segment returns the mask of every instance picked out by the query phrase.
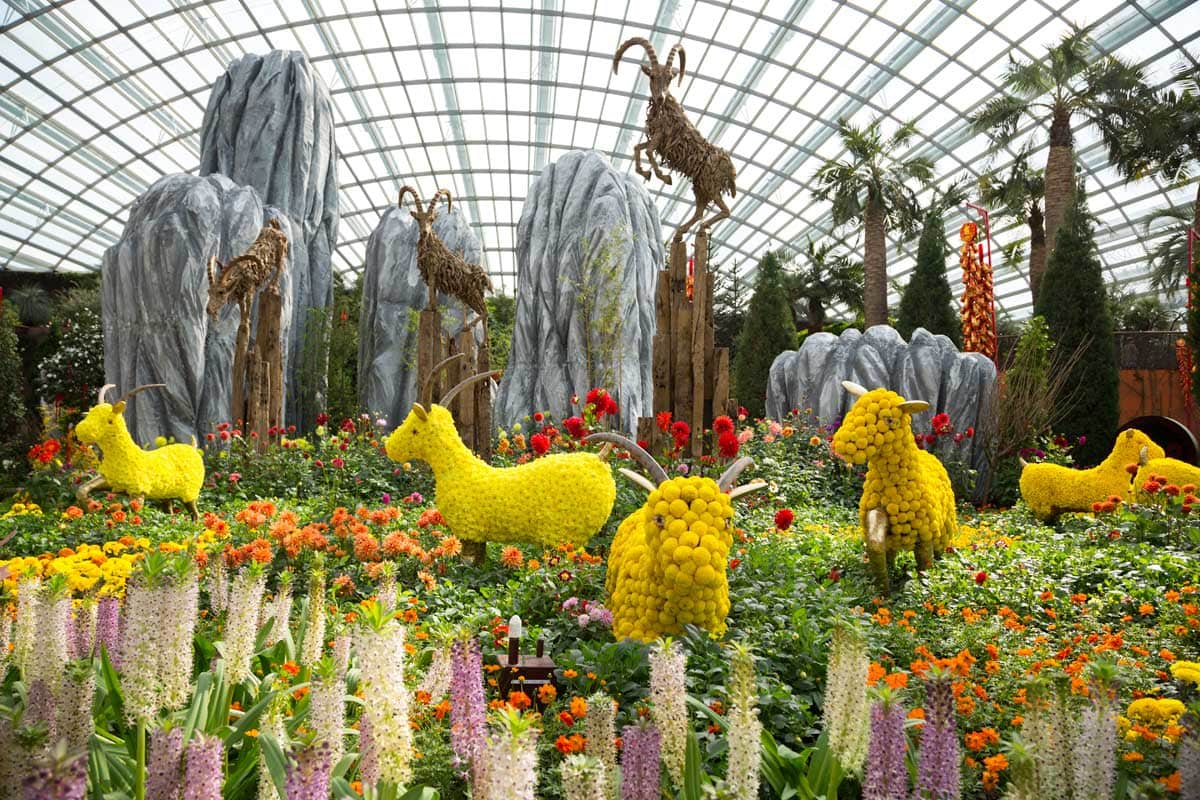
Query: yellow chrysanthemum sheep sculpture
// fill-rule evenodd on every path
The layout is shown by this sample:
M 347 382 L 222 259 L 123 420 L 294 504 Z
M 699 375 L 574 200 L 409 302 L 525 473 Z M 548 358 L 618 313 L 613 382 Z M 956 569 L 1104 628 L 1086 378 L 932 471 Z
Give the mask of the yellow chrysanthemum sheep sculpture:
M 436 405 L 415 403 L 405 420 L 386 440 L 386 453 L 396 462 L 419 460 L 429 464 L 435 476 L 437 506 L 453 534 L 469 542 L 526 542 L 552 546 L 561 543 L 585 544 L 609 518 L 615 498 L 615 485 L 610 468 L 601 455 L 584 452 L 547 455 L 513 467 L 497 468 L 484 463 L 461 441 L 447 405 L 464 387 L 497 374 L 489 372 L 467 378 L 449 390 Z M 423 396 L 427 399 L 431 392 L 427 383 Z M 434 374 L 447 363 L 436 366 Z
M 1196 487 L 1200 487 L 1200 468 L 1177 459 L 1165 457 L 1165 453 L 1158 456 L 1154 455 L 1147 444 L 1140 448 L 1138 462 L 1139 468 L 1133 481 L 1133 491 L 1136 496 L 1152 478 L 1162 485 L 1174 485 L 1181 488 L 1193 487 L 1184 491 L 1194 492 Z
M 858 398 L 834 436 L 833 445 L 836 452 L 851 463 L 868 466 L 860 504 L 860 520 L 872 572 L 879 590 L 885 594 L 890 591 L 889 572 L 897 551 L 913 550 L 918 569 L 923 571 L 931 566 L 934 555 L 940 555 L 957 532 L 954 493 L 944 466 L 934 455 L 917 447 L 911 429 L 911 414 L 927 410 L 930 405 L 926 401 L 906 400 L 895 392 L 881 388 L 869 391 L 854 382 L 843 381 L 844 388 Z
M 147 389 L 160 388 L 166 384 L 152 384 L 140 386 L 128 392 L 113 404 L 105 402 L 105 395 L 116 385 L 108 384 L 99 390 L 97 403 L 75 427 L 75 434 L 80 442 L 97 445 L 102 453 L 97 477 L 81 485 L 76 494 L 81 502 L 86 500 L 91 491 L 106 490 L 124 493 L 135 499 L 166 500 L 178 499 L 186 506 L 195 520 L 200 519 L 196 504 L 205 478 L 205 469 L 201 452 L 193 445 L 178 443 L 147 451 L 138 446 L 129 434 L 123 415 L 127 402 L 136 394 Z
M 1050 463 L 1025 463 L 1022 458 L 1022 471 L 1019 484 L 1022 497 L 1033 513 L 1042 520 L 1052 521 L 1065 512 L 1091 512 L 1094 503 L 1102 502 L 1113 496 L 1125 499 L 1130 497 L 1131 477 L 1128 467 L 1143 459 L 1142 450 L 1146 453 L 1145 459 L 1151 461 L 1163 459 L 1165 452 L 1144 433 L 1135 429 L 1129 429 L 1119 434 L 1110 453 L 1098 466 L 1083 470 L 1074 469 Z
M 695 476 L 670 478 L 664 468 L 637 444 L 618 434 L 596 433 L 588 438 L 624 447 L 652 478 L 623 468 L 618 471 L 650 493 L 644 505 L 621 522 L 612 544 L 607 566 L 606 587 L 609 607 L 613 614 L 613 633 L 617 640 L 628 638 L 644 642 L 680 633 L 684 625 L 693 624 L 719 636 L 724 633 L 729 604 L 726 567 L 732 542 L 733 499 L 766 486 L 761 480 L 733 489 L 737 476 L 754 462 L 746 457 L 732 463 L 718 480 Z

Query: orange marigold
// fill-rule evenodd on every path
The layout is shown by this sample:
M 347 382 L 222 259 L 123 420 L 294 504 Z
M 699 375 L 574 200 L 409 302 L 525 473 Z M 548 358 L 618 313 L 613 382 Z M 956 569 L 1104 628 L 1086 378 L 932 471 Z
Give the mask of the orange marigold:
M 524 561 L 521 551 L 516 546 L 506 546 L 501 553 L 500 562 L 505 566 L 511 568 L 520 568 Z

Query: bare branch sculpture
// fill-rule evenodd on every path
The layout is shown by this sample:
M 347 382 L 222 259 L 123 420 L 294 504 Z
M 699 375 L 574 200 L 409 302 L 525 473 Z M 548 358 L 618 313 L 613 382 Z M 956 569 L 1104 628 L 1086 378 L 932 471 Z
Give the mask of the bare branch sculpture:
M 669 84 L 676 77 L 682 82 L 687 57 L 681 43 L 673 46 L 664 65 L 659 63 L 653 44 L 643 37 L 634 37 L 624 42 L 614 54 L 613 69 L 615 74 L 626 50 L 635 45 L 644 47 L 649 60 L 640 69 L 649 77 L 651 94 L 646 119 L 647 140 L 636 146 L 634 152 L 636 171 L 648 180 L 652 173 L 669 186 L 672 182 L 671 176 L 663 173 L 656 159 L 656 154 L 668 168 L 690 178 L 696 203 L 695 213 L 677 229 L 674 239 L 679 242 L 692 226 L 700 221 L 700 231 L 705 234 L 713 224 L 730 216 L 730 211 L 722 195 L 736 196 L 736 172 L 728 152 L 707 141 L 686 116 L 682 107 L 669 92 Z M 701 221 L 710 202 L 718 207 L 720 211 L 709 219 Z M 643 168 L 641 158 L 644 151 L 650 166 L 649 170 Z M 672 65 L 677 54 L 680 60 L 678 70 Z
M 484 319 L 488 316 L 484 297 L 486 292 L 492 291 L 492 284 L 486 272 L 480 266 L 466 262 L 460 253 L 453 253 L 433 231 L 432 224 L 439 214 L 435 209 L 439 198 L 445 196 L 447 211 L 452 210 L 452 197 L 448 189 L 439 189 L 429 202 L 427 207 L 423 209 L 420 196 L 413 187 L 406 185 L 401 188 L 398 203 L 402 207 L 406 193 L 413 197 L 413 209 L 410 213 L 419 225 L 419 237 L 417 249 L 417 261 L 419 272 L 429 291 L 429 308 L 433 309 L 436 304 L 436 296 L 439 291 L 457 298 Z

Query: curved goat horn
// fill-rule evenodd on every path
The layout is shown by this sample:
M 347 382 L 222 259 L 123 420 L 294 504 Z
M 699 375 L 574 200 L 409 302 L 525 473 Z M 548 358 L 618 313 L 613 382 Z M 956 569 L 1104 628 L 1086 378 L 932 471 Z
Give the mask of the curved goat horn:
M 133 396 L 145 390 L 153 388 L 166 388 L 166 383 L 155 383 L 138 386 L 125 393 L 116 403 L 122 403 L 128 401 Z
M 754 465 L 753 459 L 747 456 L 738 459 L 731 464 L 722 474 L 717 482 L 719 489 L 723 492 L 730 490 L 741 472 Z
M 686 61 L 686 55 L 682 43 L 676 43 L 670 50 L 666 63 L 666 67 L 669 73 L 676 54 L 678 52 L 680 63 L 678 77 L 678 84 L 681 85 L 684 78 Z
M 421 201 L 420 196 L 416 189 L 410 185 L 405 184 L 401 188 L 398 198 L 398 206 L 403 207 L 404 198 L 406 194 L 412 194 L 414 205 L 418 213 L 422 213 Z
M 447 212 L 452 212 L 452 197 L 450 191 L 444 188 L 440 188 L 430 200 L 426 213 L 431 215 L 436 205 L 439 197 L 444 195 L 446 198 Z
M 432 396 L 433 382 L 440 373 L 451 364 L 466 357 L 464 353 L 457 353 L 446 358 L 436 364 L 425 379 L 421 389 L 421 398 L 425 406 L 432 405 Z
M 613 68 L 614 74 L 617 73 L 619 63 L 626 50 L 632 46 L 637 45 L 641 45 L 646 51 L 650 60 L 652 65 L 657 65 L 657 56 L 653 45 L 650 41 L 643 37 L 634 37 L 627 40 L 619 47 L 614 55 L 613 62 Z
M 608 442 L 619 446 L 629 451 L 631 455 L 649 474 L 656 484 L 665 483 L 669 478 L 667 472 L 648 452 L 635 442 L 622 435 L 610 432 L 597 432 L 585 437 L 583 441 L 593 441 Z
M 485 379 L 494 378 L 499 378 L 502 373 L 498 371 L 489 371 L 474 375 L 463 380 L 446 392 L 437 404 L 445 407 L 464 389 L 472 384 Z
M 105 402 L 105 396 L 108 390 L 116 387 L 115 384 L 110 383 L 104 385 L 100 388 L 98 393 L 97 404 L 101 404 Z

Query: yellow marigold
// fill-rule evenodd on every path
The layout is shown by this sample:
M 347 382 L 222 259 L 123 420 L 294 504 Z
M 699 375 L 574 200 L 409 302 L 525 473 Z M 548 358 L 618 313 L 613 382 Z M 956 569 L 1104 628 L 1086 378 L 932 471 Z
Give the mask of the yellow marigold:
M 1170 671 L 1172 676 L 1178 680 L 1192 683 L 1200 687 L 1200 663 L 1196 662 L 1178 660 L 1171 664 Z

